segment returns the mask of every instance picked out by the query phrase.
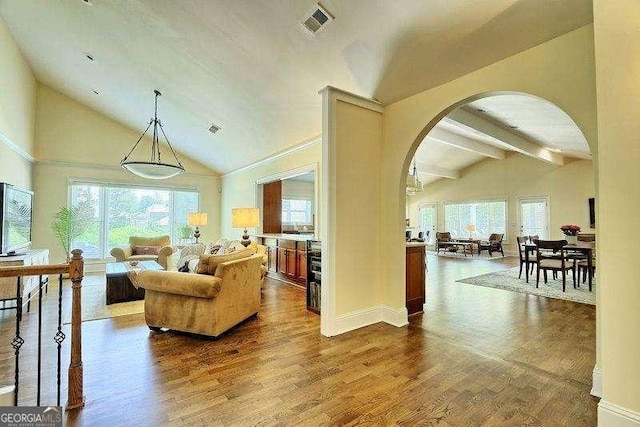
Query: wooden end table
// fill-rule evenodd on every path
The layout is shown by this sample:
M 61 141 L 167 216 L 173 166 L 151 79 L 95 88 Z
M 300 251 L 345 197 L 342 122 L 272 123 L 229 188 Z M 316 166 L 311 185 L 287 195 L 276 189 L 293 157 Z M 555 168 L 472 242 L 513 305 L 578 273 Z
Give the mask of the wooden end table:
M 106 305 L 117 303 L 139 300 L 143 300 L 145 296 L 145 288 L 136 288 L 131 282 L 128 276 L 129 272 L 134 269 L 147 270 L 156 270 L 154 271 L 165 270 L 162 266 L 155 261 L 140 261 L 136 266 L 132 266 L 129 261 L 117 262 L 106 263 Z

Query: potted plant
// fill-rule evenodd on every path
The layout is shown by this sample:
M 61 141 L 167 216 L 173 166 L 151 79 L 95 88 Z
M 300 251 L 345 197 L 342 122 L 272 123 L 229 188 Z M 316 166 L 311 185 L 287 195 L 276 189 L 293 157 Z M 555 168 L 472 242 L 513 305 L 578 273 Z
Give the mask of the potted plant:
M 581 229 L 580 226 L 572 224 L 568 224 L 560 227 L 561 231 L 565 234 L 568 244 L 576 245 L 577 241 L 577 236 Z
M 51 229 L 54 235 L 58 240 L 65 253 L 67 262 L 69 263 L 71 247 L 73 240 L 79 237 L 86 232 L 90 225 L 94 215 L 93 207 L 90 201 L 85 201 L 69 207 L 65 206 L 61 207 L 58 212 L 54 215 L 54 219 L 51 225 Z
M 189 243 L 191 240 L 191 236 L 192 238 L 193 231 L 192 227 L 187 224 L 183 224 L 185 225 L 182 225 L 177 228 L 178 236 L 180 239 L 180 243 L 182 244 Z

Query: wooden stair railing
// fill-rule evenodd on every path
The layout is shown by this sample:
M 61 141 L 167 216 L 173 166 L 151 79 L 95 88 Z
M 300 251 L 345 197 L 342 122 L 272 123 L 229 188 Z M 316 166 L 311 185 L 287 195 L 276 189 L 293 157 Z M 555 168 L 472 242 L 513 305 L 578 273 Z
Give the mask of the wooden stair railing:
M 66 411 L 83 407 L 85 403 L 83 392 L 83 371 L 81 341 L 81 292 L 84 269 L 84 262 L 81 250 L 75 248 L 72 252 L 72 257 L 68 264 L 30 266 L 0 267 L 0 278 L 7 277 L 17 278 L 16 289 L 16 327 L 15 336 L 11 343 L 15 352 L 14 398 L 13 403 L 17 407 L 18 401 L 20 370 L 20 348 L 24 342 L 24 338 L 20 334 L 20 323 L 22 319 L 22 308 L 21 281 L 23 277 L 34 276 L 39 276 L 38 329 L 38 361 L 37 384 L 37 405 L 40 407 L 41 351 L 42 303 L 41 303 L 43 284 L 42 275 L 58 275 L 59 279 L 58 298 L 58 318 L 57 331 L 54 337 L 57 347 L 57 406 L 60 406 L 61 350 L 65 335 L 62 331 L 62 276 L 67 272 L 72 284 L 71 351 L 70 365 L 68 371 L 68 397 Z

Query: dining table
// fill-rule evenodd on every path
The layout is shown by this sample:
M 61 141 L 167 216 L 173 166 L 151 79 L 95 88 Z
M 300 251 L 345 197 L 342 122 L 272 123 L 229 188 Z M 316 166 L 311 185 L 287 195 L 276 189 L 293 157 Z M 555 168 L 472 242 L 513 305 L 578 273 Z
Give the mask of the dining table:
M 573 244 L 567 244 L 562 248 L 566 252 L 578 252 L 586 256 L 588 275 L 588 281 L 589 291 L 592 292 L 593 274 L 593 252 L 595 249 L 595 242 L 587 242 L 579 241 Z M 529 264 L 529 254 L 537 250 L 537 245 L 531 241 L 523 245 L 525 254 L 525 260 L 527 267 Z M 526 277 L 528 284 L 528 273 Z

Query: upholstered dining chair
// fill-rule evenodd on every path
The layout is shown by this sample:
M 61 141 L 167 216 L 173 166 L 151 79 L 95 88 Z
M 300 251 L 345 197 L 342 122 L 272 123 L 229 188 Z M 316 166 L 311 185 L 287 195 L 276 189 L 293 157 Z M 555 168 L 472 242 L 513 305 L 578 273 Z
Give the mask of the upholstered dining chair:
M 504 257 L 504 253 L 502 245 L 504 234 L 496 233 L 490 234 L 489 241 L 480 241 L 478 248 L 478 254 L 480 254 L 482 250 L 487 250 L 492 257 L 493 252 L 500 252 Z
M 541 269 L 543 272 L 545 285 L 548 282 L 547 271 L 558 272 L 562 273 L 562 278 L 563 292 L 566 292 L 566 275 L 567 271 L 572 271 L 573 285 L 576 289 L 576 276 L 573 261 L 570 262 L 566 257 L 564 246 L 568 244 L 566 240 L 538 240 L 536 244 L 537 271 L 536 282 L 536 288 L 538 288 Z

